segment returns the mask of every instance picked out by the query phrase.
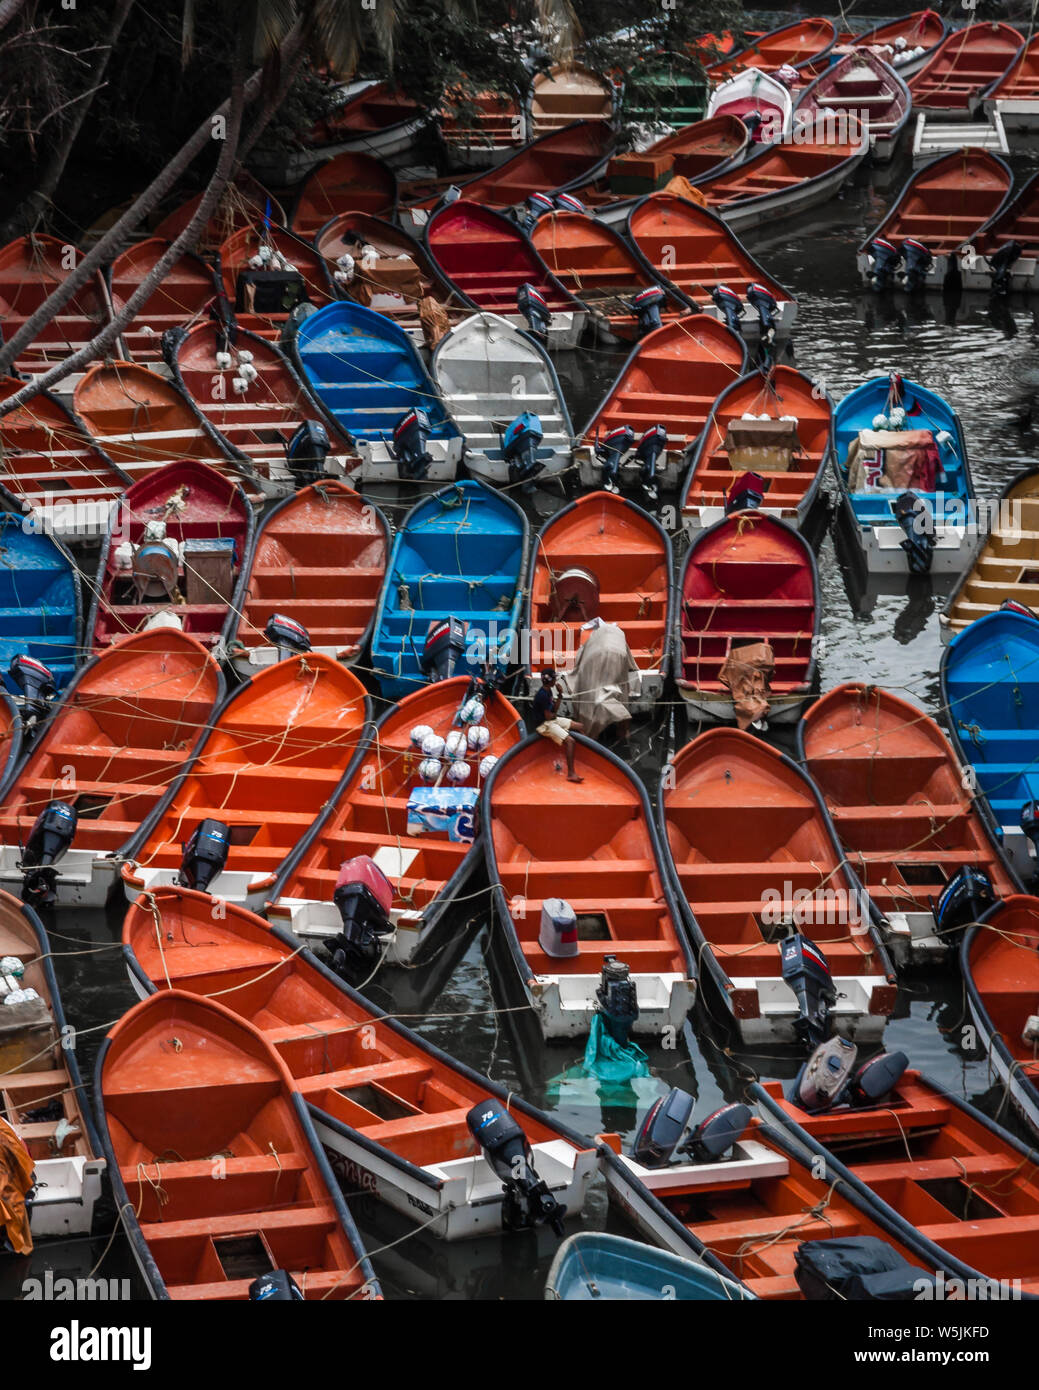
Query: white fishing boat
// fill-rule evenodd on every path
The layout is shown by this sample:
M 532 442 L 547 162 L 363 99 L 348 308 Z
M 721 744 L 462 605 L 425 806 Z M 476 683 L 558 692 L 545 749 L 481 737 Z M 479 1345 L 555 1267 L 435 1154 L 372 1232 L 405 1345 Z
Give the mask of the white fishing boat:
M 753 67 L 738 73 L 720 84 L 711 94 L 705 118 L 731 114 L 743 119 L 754 114 L 761 115 L 761 122 L 754 135 L 755 141 L 764 145 L 790 136 L 793 105 L 791 91 L 778 79 Z

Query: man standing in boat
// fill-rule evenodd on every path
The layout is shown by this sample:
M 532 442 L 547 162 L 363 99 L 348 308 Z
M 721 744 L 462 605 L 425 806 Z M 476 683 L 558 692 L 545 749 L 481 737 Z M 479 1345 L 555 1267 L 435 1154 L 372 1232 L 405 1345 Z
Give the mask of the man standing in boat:
M 568 782 L 582 783 L 584 779 L 575 773 L 575 742 L 571 735 L 572 731 L 583 732 L 583 725 L 578 721 L 557 716 L 557 711 L 562 699 L 562 690 L 558 684 L 555 670 L 548 666 L 541 673 L 542 686 L 534 695 L 533 708 L 537 723 L 536 732 L 562 748 L 566 756 Z

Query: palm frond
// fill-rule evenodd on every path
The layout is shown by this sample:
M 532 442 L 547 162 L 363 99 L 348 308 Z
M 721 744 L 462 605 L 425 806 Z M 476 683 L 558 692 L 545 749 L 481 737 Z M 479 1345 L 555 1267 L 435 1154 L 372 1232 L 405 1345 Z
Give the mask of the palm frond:
M 553 56 L 563 60 L 571 59 L 582 34 L 581 26 L 571 0 L 533 0 L 538 25 Z
M 181 60 L 182 66 L 186 67 L 193 53 L 196 9 L 195 0 L 183 0 L 181 40 Z
M 371 11 L 362 10 L 360 0 L 314 0 L 313 37 L 320 61 L 327 65 L 336 76 L 347 80 L 355 71 L 366 32 L 369 28 Z M 376 0 L 375 13 L 382 9 L 393 8 L 395 0 Z
M 297 8 L 292 0 L 246 0 L 255 7 L 255 45 L 253 57 L 255 61 L 262 61 L 279 49 L 297 19 Z

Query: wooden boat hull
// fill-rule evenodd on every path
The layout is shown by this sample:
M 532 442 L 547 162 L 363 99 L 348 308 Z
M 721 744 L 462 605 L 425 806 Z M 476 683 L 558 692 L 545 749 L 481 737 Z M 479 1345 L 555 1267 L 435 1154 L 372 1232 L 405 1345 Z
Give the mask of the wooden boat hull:
M 1039 175 L 1033 175 L 978 232 L 973 242 L 974 255 L 968 254 L 961 259 L 960 272 L 964 289 L 993 291 L 992 256 L 1011 240 L 1017 241 L 1022 251 L 1005 273 L 1009 290 L 1030 291 L 1039 288 Z
M 377 1198 L 440 1239 L 447 1241 L 503 1232 L 503 1188 L 467 1133 L 465 1111 L 491 1097 L 505 1103 L 528 1135 L 537 1172 L 570 1216 L 579 1215 L 597 1165 L 594 1147 L 554 1120 L 458 1062 L 367 1002 L 284 931 L 233 905 L 220 921 L 214 921 L 210 897 L 177 887 L 157 891 L 154 903 L 132 907 L 124 925 L 124 950 L 131 983 L 140 996 L 170 987 L 202 996 L 221 988 L 239 1016 L 260 1029 L 291 1072 L 296 1090 L 308 1104 L 316 1132 L 340 1181 Z M 321 1018 L 322 1045 L 312 1046 L 313 1021 Z M 369 1044 L 359 1052 L 353 1044 L 361 1028 Z M 166 939 L 156 937 L 153 909 L 162 923 Z
M 679 907 L 662 859 L 662 850 L 645 790 L 621 760 L 581 734 L 574 734 L 581 784 L 564 779 L 559 748 L 537 734 L 508 753 L 492 770 L 484 793 L 485 853 L 496 913 L 511 966 L 510 986 L 527 1000 L 547 1040 L 586 1036 L 596 1009 L 595 997 L 605 954 L 612 954 L 629 965 L 638 996 L 639 1015 L 632 1032 L 659 1037 L 663 1028 L 681 1029 L 696 997 L 696 966 L 681 924 Z M 564 895 L 580 920 L 586 918 L 592 928 L 571 957 L 552 956 L 541 946 L 538 934 L 543 902 Z
M 203 316 L 219 294 L 219 285 L 213 268 L 195 255 L 181 255 L 173 264 L 158 286 L 140 307 L 130 324 L 120 335 L 121 355 L 128 361 L 154 363 L 163 360 L 163 333 Z M 107 278 L 113 313 L 119 313 L 169 250 L 171 242 L 155 237 L 132 245 L 117 257 L 108 269 Z
M 384 160 L 409 151 L 429 118 L 422 107 L 386 82 L 360 80 L 343 87 L 344 102 L 332 114 L 320 122 L 312 134 L 313 155 L 310 165 L 305 164 L 305 157 L 293 163 L 294 176 L 298 178 L 318 160 L 349 151 L 362 151 Z
M 860 47 L 836 62 L 809 85 L 798 99 L 794 120 L 803 119 L 806 123 L 820 120 L 825 112 L 843 113 L 846 121 L 849 113 L 860 117 L 865 110 L 873 164 L 888 163 L 892 159 L 911 112 L 912 100 L 904 80 L 894 68 L 865 48 Z
M 0 249 L 0 317 L 4 324 L 5 339 L 10 340 L 68 275 L 78 255 L 77 249 L 53 237 L 35 234 L 17 239 Z M 109 302 L 103 276 L 98 272 L 82 290 L 72 297 L 52 319 L 35 341 L 26 345 L 14 365 L 19 375 L 38 374 L 87 345 L 109 321 Z
M 962 770 L 950 743 L 936 723 L 912 704 L 882 689 L 862 684 L 842 684 L 808 707 L 797 729 L 797 755 L 823 795 L 850 863 L 876 907 L 887 948 L 897 967 L 945 960 L 955 943 L 937 933 L 933 907 L 947 884 L 964 865 L 987 873 L 999 898 L 1020 890 L 1018 876 L 1004 866 L 1000 847 L 963 784 Z
M 715 82 L 749 67 L 771 70 L 777 69 L 784 64 L 799 68 L 826 55 L 837 41 L 836 26 L 826 18 L 805 18 L 779 27 L 762 35 L 749 45 L 708 68 L 708 77 Z
M 656 1300 L 665 1297 L 683 1301 L 753 1301 L 754 1297 L 742 1283 L 736 1283 L 695 1262 L 623 1237 L 602 1232 L 582 1232 L 568 1238 L 560 1247 L 549 1271 L 544 1296 L 549 1301 Z
M 154 1300 L 248 1300 L 251 1281 L 275 1269 L 287 1269 L 307 1299 L 379 1298 L 380 1290 L 357 1229 L 317 1139 L 312 1120 L 286 1066 L 260 1032 L 219 1003 L 169 989 L 137 1003 L 111 1031 L 98 1054 L 95 1077 L 101 1135 L 113 1187 L 135 1258 Z M 220 1184 L 212 1182 L 216 1162 Z
M 535 76 L 531 93 L 530 126 L 533 136 L 538 137 L 579 120 L 608 125 L 613 119 L 616 90 L 610 80 L 579 64 L 561 64 Z
M 48 938 L 36 912 L 6 892 L 0 892 L 0 957 L 15 957 L 25 967 L 17 985 L 35 990 L 40 1000 L 4 1007 L 0 1015 L 0 1108 L 28 1149 L 33 1160 L 37 1187 L 30 1216 L 33 1239 L 90 1235 L 95 1205 L 100 1196 L 105 1165 L 70 1031 L 66 1024 Z
M 78 663 L 83 614 L 80 575 L 71 555 L 56 538 L 25 524 L 22 515 L 0 510 L 0 671 L 6 673 L 14 656 L 29 655 L 52 670 L 58 690 L 68 685 Z
M 51 800 L 67 798 L 76 805 L 81 817 L 73 845 L 57 865 L 57 906 L 62 907 L 103 907 L 116 873 L 123 849 L 142 825 L 148 826 L 169 784 L 199 740 L 226 688 L 220 670 L 207 650 L 191 636 L 172 629 L 157 629 L 119 640 L 80 670 L 49 718 L 9 788 L 0 813 L 0 886 L 17 894 L 22 890 L 21 848 L 37 816 Z
M 1022 35 L 1009 25 L 987 21 L 969 24 L 962 30 L 951 32 L 909 82 L 914 109 L 921 112 L 939 114 L 946 120 L 967 120 L 980 98 L 986 95 L 1011 68 L 1021 51 L 1023 43 Z
M 1039 127 L 1039 38 L 1033 36 L 1025 43 L 1018 56 L 985 98 L 982 104 L 986 118 L 990 120 L 998 113 L 1006 130 L 1028 131 Z
M 289 928 L 298 940 L 314 944 L 340 932 L 341 920 L 332 898 L 341 861 L 368 853 L 388 877 L 396 893 L 390 916 L 394 935 L 386 947 L 388 963 L 407 963 L 420 954 L 450 903 L 463 888 L 477 862 L 483 830 L 475 825 L 472 840 L 452 839 L 447 831 L 428 833 L 407 814 L 411 791 L 425 784 L 418 773 L 422 755 L 411 736 L 411 730 L 425 725 L 446 736 L 469 692 L 469 678 L 459 676 L 418 689 L 387 710 L 365 741 L 363 754 L 335 800 L 327 818 L 312 828 L 285 860 L 269 896 L 268 916 Z M 486 704 L 484 722 L 490 738 L 485 753 L 498 758 L 525 737 L 521 716 L 503 695 L 496 691 Z
M 210 884 L 211 895 L 254 909 L 264 907 L 281 864 L 314 823 L 324 817 L 359 757 L 360 733 L 371 712 L 368 697 L 358 678 L 337 662 L 314 651 L 263 669 L 232 693 L 212 719 L 210 729 L 163 798 L 149 824 L 128 844 L 121 875 L 128 900 L 178 881 L 184 843 L 203 820 L 214 819 L 229 826 L 231 842 L 225 866 Z
M 536 452 L 542 478 L 559 473 L 570 465 L 574 428 L 551 360 L 537 340 L 497 314 L 477 313 L 465 319 L 442 338 L 434 353 L 431 368 L 433 378 L 466 444 L 463 460 L 470 475 L 496 485 L 509 484 L 510 477 L 495 422 L 509 422 L 521 408 L 539 417 L 544 436 Z M 517 395 L 517 382 L 521 383 L 521 394 Z
M 338 155 L 320 166 L 309 176 L 300 192 L 292 215 L 291 230 L 302 239 L 309 241 L 331 220 L 344 213 L 357 212 L 392 219 L 396 211 L 397 195 L 397 177 L 395 172 L 381 160 L 366 153 L 349 152 Z
M 997 610 L 1004 600 L 1012 599 L 1029 607 L 1039 607 L 1039 573 L 1035 573 L 1035 561 L 1039 560 L 1039 547 L 1031 534 L 1039 529 L 1039 469 L 1026 469 L 1012 478 L 997 499 L 989 531 L 971 568 L 964 572 L 939 616 L 939 631 L 943 642 L 947 643 L 976 619 Z

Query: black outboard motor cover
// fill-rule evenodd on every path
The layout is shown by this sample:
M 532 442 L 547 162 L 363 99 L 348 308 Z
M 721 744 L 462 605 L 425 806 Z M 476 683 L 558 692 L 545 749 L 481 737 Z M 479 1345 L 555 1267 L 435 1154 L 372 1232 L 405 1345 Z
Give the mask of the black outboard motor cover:
M 466 1118 L 470 1133 L 483 1150 L 492 1169 L 502 1182 L 505 1193 L 502 1215 L 504 1229 L 511 1230 L 549 1224 L 559 1237 L 563 1236 L 565 1209 L 552 1195 L 533 1167 L 533 1155 L 524 1131 L 498 1101 L 490 1099 L 479 1103 L 469 1111 Z
M 521 225 L 524 232 L 529 234 L 540 217 L 554 210 L 554 204 L 551 196 L 541 192 L 534 192 L 525 199 L 525 214 Z
M 824 1039 L 828 1027 L 829 1009 L 836 1001 L 836 993 L 828 963 L 821 949 L 802 935 L 796 933 L 780 941 L 782 978 L 793 991 L 801 1013 L 794 1026 L 797 1039 L 804 1044 L 817 1044 Z
M 851 1099 L 856 1106 L 872 1106 L 887 1097 L 906 1071 L 909 1057 L 903 1052 L 897 1051 L 890 1053 L 881 1053 L 864 1064 L 856 1073 L 851 1083 Z
M 1011 611 L 1034 620 L 1039 621 L 1039 613 L 1028 606 L 1014 599 L 1005 599 L 1000 605 L 1000 611 Z
M 419 667 L 432 683 L 448 679 L 453 675 L 456 664 L 465 652 L 466 626 L 464 620 L 451 616 L 441 620 L 434 620 L 428 628 Z
M 690 1120 L 694 1105 L 694 1098 L 680 1088 L 673 1088 L 667 1096 L 658 1098 L 645 1115 L 632 1146 L 631 1157 L 642 1166 L 649 1168 L 663 1167 L 668 1163 Z
M 641 484 L 648 500 L 656 500 L 658 493 L 656 478 L 657 461 L 667 448 L 667 431 L 663 425 L 657 424 L 648 428 L 643 434 L 636 448 L 635 458 L 640 467 Z
M 920 1280 L 927 1280 L 934 1286 L 936 1276 L 906 1261 L 888 1241 L 864 1236 L 802 1242 L 795 1252 L 795 1278 L 805 1298 L 814 1301 L 909 1301 L 918 1298 Z
M 554 199 L 555 205 L 560 210 L 582 214 L 586 213 L 587 209 L 581 200 L 570 194 L 564 192 L 556 194 Z
M 403 479 L 416 480 L 425 479 L 433 460 L 427 449 L 430 426 L 428 417 L 422 409 L 416 407 L 406 413 L 394 427 L 392 451 L 397 463 L 398 476 Z
M 907 238 L 903 243 L 902 251 L 905 262 L 905 271 L 903 279 L 904 287 L 907 293 L 913 293 L 923 288 L 927 274 L 933 264 L 933 257 L 926 245 L 914 238 Z
M 726 497 L 724 510 L 726 515 L 736 511 L 752 509 L 760 507 L 768 488 L 768 484 L 758 473 L 746 472 L 735 480 Z
M 751 1109 L 743 1103 L 733 1103 L 721 1107 L 703 1120 L 692 1132 L 683 1149 L 702 1162 L 715 1162 L 729 1152 L 745 1133 L 751 1121 Z
M 236 282 L 236 311 L 263 315 L 288 314 L 307 297 L 307 285 L 300 271 L 246 268 L 239 272 Z
M 56 682 L 52 672 L 41 662 L 25 653 L 13 657 L 8 668 L 9 679 L 22 693 L 27 703 L 35 710 L 37 706 L 45 708 L 47 703 L 55 698 L 57 693 Z
M 820 1043 L 800 1071 L 791 1088 L 790 1100 L 808 1112 L 815 1113 L 831 1109 L 845 1098 L 857 1056 L 857 1048 L 853 1043 L 838 1035 Z
M 596 441 L 595 452 L 602 466 L 602 479 L 604 489 L 615 493 L 619 491 L 618 483 L 620 460 L 632 447 L 634 442 L 634 433 L 630 426 L 620 425 L 609 431 L 602 441 Z
M 726 324 L 737 335 L 741 335 L 742 325 L 742 302 L 738 294 L 726 285 L 716 285 L 711 291 L 712 301 L 722 314 Z
M 304 1296 L 298 1284 L 286 1270 L 277 1269 L 254 1280 L 249 1286 L 248 1295 L 249 1301 L 304 1301 Z
M 305 627 L 295 620 L 281 613 L 274 613 L 268 620 L 264 630 L 264 635 L 270 644 L 278 648 L 283 658 L 295 653 L 302 654 L 312 650 L 311 640 Z
M 661 309 L 666 300 L 665 292 L 660 287 L 650 286 L 635 296 L 628 306 L 629 310 L 637 316 L 639 334 L 641 338 L 661 326 Z
M 758 316 L 761 327 L 761 335 L 770 341 L 775 338 L 777 331 L 778 302 L 770 290 L 762 284 L 755 282 L 750 285 L 747 292 L 747 300 Z
M 57 874 L 54 866 L 66 853 L 75 835 L 78 822 L 78 814 L 75 807 L 60 801 L 52 801 L 37 815 L 22 854 L 21 865 L 25 871 L 21 896 L 24 902 L 49 907 L 55 902 Z
M 179 885 L 202 892 L 208 891 L 209 886 L 223 870 L 227 861 L 230 845 L 230 830 L 227 824 L 210 817 L 201 821 L 183 848 L 183 858 L 177 881 Z
M 885 238 L 877 237 L 870 246 L 873 263 L 870 279 L 871 287 L 877 292 L 883 292 L 891 289 L 893 277 L 902 259 L 902 252 Z
M 312 484 L 324 476 L 326 459 L 331 449 L 330 439 L 324 425 L 317 420 L 305 419 L 300 424 L 285 445 L 286 461 L 299 486 Z
M 627 1045 L 631 1030 L 639 1016 L 636 984 L 631 979 L 629 966 L 612 955 L 606 955 L 603 960 L 600 981 L 595 997 L 595 1010 L 602 1014 L 607 1031 L 621 1045 Z
M 970 865 L 964 865 L 946 885 L 933 908 L 933 913 L 939 934 L 944 935 L 980 919 L 984 912 L 995 903 L 996 897 L 991 880 L 987 873 Z
M 894 517 L 905 533 L 905 538 L 900 544 L 906 554 L 910 573 L 920 575 L 930 573 L 936 541 L 934 515 L 926 500 L 910 490 L 901 494 L 892 504 Z
M 1017 240 L 1009 240 L 988 258 L 991 275 L 991 289 L 994 294 L 1006 295 L 1010 288 L 1012 267 L 1021 256 L 1023 248 Z
M 526 319 L 531 333 L 543 340 L 547 338 L 551 322 L 551 312 L 546 301 L 536 288 L 528 282 L 524 282 L 517 290 L 517 306 L 519 311 Z

